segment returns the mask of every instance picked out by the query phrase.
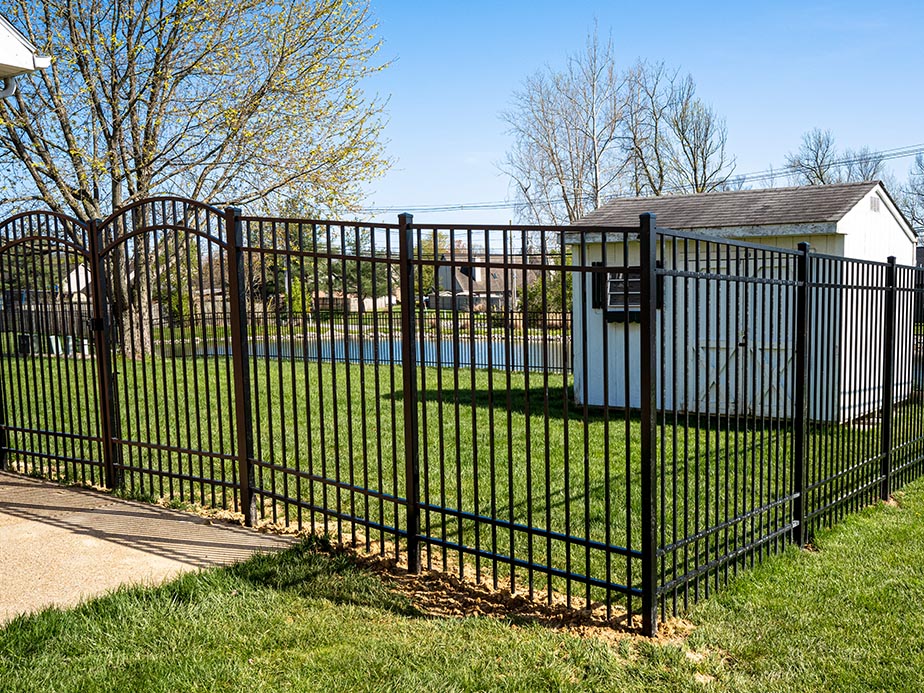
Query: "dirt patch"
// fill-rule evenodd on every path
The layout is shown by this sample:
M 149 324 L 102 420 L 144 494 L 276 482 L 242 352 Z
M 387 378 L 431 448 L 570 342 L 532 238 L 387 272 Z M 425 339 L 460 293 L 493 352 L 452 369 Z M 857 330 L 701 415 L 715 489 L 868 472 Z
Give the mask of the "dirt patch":
M 469 577 L 460 578 L 458 563 L 448 559 L 448 572 L 425 570 L 418 574 L 409 572 L 405 562 L 365 551 L 365 538 L 358 532 L 355 541 L 333 545 L 332 551 L 348 554 L 356 564 L 377 574 L 396 592 L 405 596 L 423 615 L 440 618 L 461 618 L 480 616 L 506 621 L 513 627 L 531 624 L 567 632 L 578 637 L 594 637 L 611 644 L 632 637 L 641 637 L 642 618 L 637 614 L 629 615 L 622 606 L 613 605 L 608 616 L 605 604 L 593 603 L 590 608 L 583 608 L 583 597 L 572 597 L 570 606 L 565 595 L 553 592 L 549 601 L 547 592 L 537 592 L 532 599 L 525 593 L 512 593 L 500 583 L 496 590 L 490 582 L 479 582 Z M 678 644 L 686 639 L 695 627 L 691 623 L 678 617 L 660 623 L 656 642 Z M 257 532 L 290 535 L 304 537 L 319 536 L 321 532 L 265 521 L 255 527 Z M 243 514 L 188 505 L 185 509 L 213 521 L 243 524 Z M 336 526 L 333 522 L 328 529 L 328 536 L 336 536 Z M 385 545 L 385 552 L 393 555 L 395 548 L 390 542 Z

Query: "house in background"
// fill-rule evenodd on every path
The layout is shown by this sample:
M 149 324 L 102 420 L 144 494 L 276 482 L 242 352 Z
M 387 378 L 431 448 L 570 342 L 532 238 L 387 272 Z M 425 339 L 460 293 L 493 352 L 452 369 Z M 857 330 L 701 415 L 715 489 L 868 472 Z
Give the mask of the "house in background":
M 471 309 L 476 312 L 486 311 L 490 305 L 492 311 L 517 310 L 526 287 L 539 278 L 541 273 L 539 256 L 527 255 L 512 255 L 505 256 L 501 253 L 486 253 L 484 249 L 472 248 L 471 254 L 464 245 L 458 243 L 453 253 L 442 253 L 437 261 L 433 287 L 422 287 L 428 294 L 429 307 L 444 310 L 467 311 Z M 535 269 L 524 269 L 524 265 L 535 263 Z
M 657 227 L 690 232 L 720 240 L 727 239 L 793 250 L 804 240 L 815 253 L 882 262 L 893 255 L 902 266 L 915 264 L 916 235 L 880 181 L 858 183 L 612 200 L 577 222 L 582 227 L 638 227 L 640 213 L 655 213 Z M 659 362 L 659 376 L 676 385 L 658 394 L 658 406 L 667 410 L 774 416 L 787 409 L 793 397 L 791 379 L 775 377 L 743 387 L 718 388 L 715 376 L 703 383 L 704 373 L 768 373 L 767 362 L 786 370 L 790 363 L 780 363 L 780 355 L 794 353 L 784 342 L 792 340 L 767 320 L 755 326 L 755 310 L 762 316 L 770 290 L 759 284 L 746 291 L 744 282 L 708 280 L 714 293 L 708 312 L 704 304 L 684 306 L 683 290 L 675 299 L 670 276 L 663 276 L 657 313 L 663 342 L 673 345 L 675 337 L 688 347 L 679 364 Z M 629 374 L 640 372 L 640 347 L 638 278 L 639 241 L 613 242 L 591 229 L 567 235 L 573 264 L 605 263 L 610 268 L 595 284 L 590 272 L 577 273 L 572 303 L 574 335 L 586 334 L 587 340 L 574 339 L 574 391 L 576 402 L 601 407 L 604 403 L 603 358 L 622 365 L 628 343 Z M 875 339 L 882 332 L 882 309 L 877 295 L 855 291 L 849 300 L 832 289 L 823 316 L 817 314 L 810 329 L 829 346 L 815 364 L 839 394 L 834 400 L 815 401 L 810 383 L 809 414 L 815 420 L 847 421 L 879 409 L 882 383 L 873 377 L 857 383 L 855 345 Z M 626 368 L 608 367 L 608 405 L 635 408 L 641 405 L 639 378 L 625 380 Z M 666 268 L 682 269 L 700 262 L 706 251 L 690 241 L 673 246 L 669 236 L 658 252 Z M 783 279 L 791 274 L 791 267 L 781 267 L 780 256 L 752 253 L 743 265 L 763 277 Z M 717 276 L 734 275 L 741 256 L 716 254 L 709 270 Z M 881 353 L 866 351 L 863 373 L 881 373 Z M 823 277 L 825 283 L 857 283 L 862 279 L 852 275 Z M 696 342 L 683 336 L 693 333 L 711 336 Z M 898 338 L 910 337 L 910 319 L 900 332 Z M 864 314 L 860 335 L 857 330 L 856 314 Z M 706 286 L 706 278 L 686 282 Z M 734 334 L 726 334 L 726 325 L 733 325 Z
M 0 14 L 0 79 L 4 81 L 4 86 L 0 93 L 0 98 L 6 98 L 12 96 L 16 89 L 16 77 L 49 67 L 51 63 L 51 58 L 40 54 L 35 46 L 10 22 Z

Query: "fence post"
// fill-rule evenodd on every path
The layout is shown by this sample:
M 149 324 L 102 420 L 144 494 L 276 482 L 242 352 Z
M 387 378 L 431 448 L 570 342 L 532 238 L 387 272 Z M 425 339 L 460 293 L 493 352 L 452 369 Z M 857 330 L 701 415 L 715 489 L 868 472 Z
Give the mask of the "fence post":
M 885 320 L 883 340 L 883 358 L 882 393 L 883 401 L 881 423 L 881 481 L 880 494 L 881 500 L 887 501 L 891 496 L 892 455 L 892 421 L 894 398 L 894 373 L 895 335 L 897 304 L 897 278 L 896 257 L 890 256 L 887 260 L 888 264 L 886 268 Z
M 655 234 L 656 218 L 653 213 L 640 214 L 640 277 L 641 283 L 640 342 L 641 376 L 640 388 L 641 398 L 641 479 L 642 613 L 644 634 L 651 637 L 656 636 L 658 621 L 658 591 L 657 568 L 658 551 L 657 528 L 657 491 L 656 486 L 657 466 L 657 296 L 657 281 L 656 272 L 657 246 Z
M 404 413 L 404 433 L 407 510 L 407 535 L 408 569 L 413 573 L 420 573 L 421 563 L 419 540 L 419 488 L 418 411 L 415 309 L 416 297 L 413 262 L 413 214 L 404 213 L 399 216 L 399 259 L 401 302 L 401 335 Z
M 236 446 L 241 509 L 246 526 L 253 526 L 256 510 L 256 502 L 252 492 L 254 484 L 254 469 L 251 461 L 253 456 L 253 438 L 251 404 L 251 385 L 249 367 L 249 358 L 246 329 L 246 305 L 243 251 L 243 233 L 239 209 L 230 207 L 225 209 L 225 223 L 228 258 L 232 359 L 234 387 Z
M 9 438 L 7 428 L 6 385 L 6 379 L 0 379 L 0 471 L 5 471 L 7 467 L 9 444 Z M 6 367 L 2 360 L 7 357 L 0 349 L 0 367 Z M 15 350 L 16 346 L 14 343 L 13 347 Z
M 811 293 L 809 283 L 810 244 L 802 241 L 798 246 L 797 267 L 795 343 L 795 361 L 793 445 L 792 494 L 793 499 L 792 508 L 793 522 L 792 541 L 798 546 L 803 546 L 807 539 L 805 531 L 805 461 L 806 419 L 808 414 L 807 397 L 809 333 L 808 323 Z
M 122 479 L 118 457 L 118 447 L 114 441 L 118 434 L 118 427 L 114 402 L 114 374 L 112 368 L 110 348 L 110 339 L 111 327 L 108 307 L 107 284 L 104 263 L 101 253 L 103 243 L 100 221 L 94 218 L 88 225 L 88 242 L 91 266 L 90 274 L 93 312 L 90 325 L 94 335 L 94 345 L 96 353 L 96 364 L 105 482 L 108 489 L 120 488 Z

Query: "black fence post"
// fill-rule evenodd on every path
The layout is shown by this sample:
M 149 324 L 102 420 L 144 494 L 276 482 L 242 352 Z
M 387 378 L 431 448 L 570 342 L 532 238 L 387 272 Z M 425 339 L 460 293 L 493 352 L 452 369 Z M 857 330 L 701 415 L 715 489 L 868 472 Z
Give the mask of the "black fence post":
M 111 327 L 108 307 L 107 284 L 104 262 L 101 252 L 103 243 L 100 221 L 95 219 L 90 221 L 88 229 L 88 242 L 91 264 L 90 274 L 93 312 L 91 323 L 94 339 L 98 388 L 105 482 L 108 489 L 118 489 L 121 485 L 122 477 L 118 457 L 118 447 L 114 439 L 118 436 L 118 425 L 114 397 L 114 376 L 111 359 L 110 342 Z
M 413 215 L 406 213 L 399 215 L 399 249 L 402 367 L 404 398 L 404 434 L 407 507 L 407 534 L 408 568 L 413 574 L 421 571 L 421 559 L 419 543 L 419 485 L 418 412 L 415 307 L 417 297 L 415 288 L 413 260 Z
M 897 278 L 896 257 L 890 256 L 887 260 L 885 306 L 883 344 L 882 403 L 881 428 L 881 474 L 880 496 L 882 501 L 887 501 L 891 495 L 892 453 L 892 422 L 894 398 L 894 377 L 895 337 L 897 298 Z
M 808 323 L 811 295 L 809 278 L 810 244 L 806 242 L 798 244 L 796 297 L 794 405 L 793 438 L 792 501 L 793 528 L 792 541 L 798 546 L 803 546 L 807 539 L 805 531 L 805 459 L 806 421 L 808 414 L 807 394 L 809 333 Z
M 9 444 L 9 438 L 7 429 L 6 380 L 0 378 L 0 471 L 5 471 L 7 467 Z M 2 363 L 2 359 L 8 358 L 1 347 L 0 350 L 0 368 L 6 365 Z M 13 347 L 15 350 L 16 346 L 14 343 Z
M 246 329 L 246 304 L 243 250 L 243 233 L 239 209 L 230 207 L 225 210 L 225 223 L 228 258 L 232 355 L 234 386 L 236 449 L 241 509 L 246 526 L 253 526 L 256 510 L 256 501 L 252 491 L 254 484 L 252 415 L 251 410 L 251 388 L 248 347 Z
M 644 634 L 651 637 L 656 636 L 658 621 L 658 590 L 657 569 L 658 551 L 657 528 L 657 493 L 656 484 L 657 466 L 657 311 L 657 285 L 656 268 L 657 262 L 656 219 L 654 214 L 647 213 L 640 215 L 640 277 L 641 281 L 640 344 L 641 376 L 640 386 L 641 400 L 641 479 L 642 613 Z

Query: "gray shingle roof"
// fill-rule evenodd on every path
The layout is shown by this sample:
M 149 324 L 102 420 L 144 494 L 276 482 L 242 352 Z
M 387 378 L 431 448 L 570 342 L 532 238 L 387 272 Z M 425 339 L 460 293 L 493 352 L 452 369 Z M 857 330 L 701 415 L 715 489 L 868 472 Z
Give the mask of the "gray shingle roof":
M 714 228 L 802 223 L 837 222 L 873 188 L 879 184 L 878 180 L 855 183 L 781 188 L 639 198 L 620 198 L 604 204 L 578 221 L 576 225 L 610 226 L 629 227 L 638 225 L 640 213 L 651 212 L 657 215 L 656 223 L 659 227 L 678 229 Z

